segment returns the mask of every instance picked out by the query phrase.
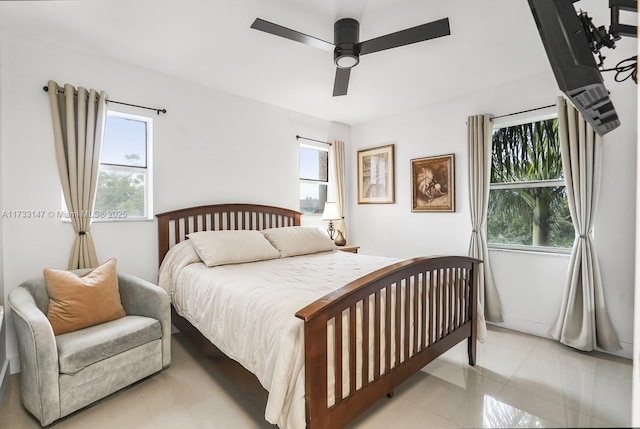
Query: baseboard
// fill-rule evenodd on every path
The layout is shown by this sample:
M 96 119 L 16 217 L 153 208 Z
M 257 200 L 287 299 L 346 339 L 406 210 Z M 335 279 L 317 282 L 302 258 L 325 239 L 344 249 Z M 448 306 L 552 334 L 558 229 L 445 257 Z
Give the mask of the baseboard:
M 503 322 L 486 322 L 488 324 L 505 328 L 549 339 L 553 339 L 549 334 L 550 326 L 538 322 L 522 319 L 505 317 Z M 633 358 L 633 345 L 631 342 L 621 341 L 620 342 L 622 349 L 614 352 L 597 349 L 595 350 L 605 353 L 624 358 L 631 359 Z
M 8 359 L 5 360 L 0 369 L 0 405 L 2 402 L 5 394 L 8 388 L 9 379 L 10 375 L 10 367 Z
M 19 358 L 16 354 L 16 356 L 11 356 L 7 358 L 9 365 L 10 370 L 10 374 L 15 374 L 20 372 L 20 363 Z
M 10 375 L 10 370 L 9 359 L 7 358 L 6 341 L 6 327 L 4 308 L 1 304 L 0 307 L 0 405 L 8 388 L 8 383 Z

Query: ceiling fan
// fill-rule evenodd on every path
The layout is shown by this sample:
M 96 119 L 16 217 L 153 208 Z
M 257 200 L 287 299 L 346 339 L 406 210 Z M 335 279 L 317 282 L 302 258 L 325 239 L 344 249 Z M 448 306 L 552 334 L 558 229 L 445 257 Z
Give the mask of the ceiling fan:
M 346 95 L 350 76 L 351 68 L 358 64 L 360 56 L 410 44 L 449 35 L 450 31 L 448 17 L 365 41 L 359 43 L 359 22 L 351 18 L 344 18 L 337 21 L 334 25 L 334 44 L 258 18 L 252 23 L 251 28 L 329 51 L 334 52 L 334 61 L 337 67 L 334 84 L 333 96 Z

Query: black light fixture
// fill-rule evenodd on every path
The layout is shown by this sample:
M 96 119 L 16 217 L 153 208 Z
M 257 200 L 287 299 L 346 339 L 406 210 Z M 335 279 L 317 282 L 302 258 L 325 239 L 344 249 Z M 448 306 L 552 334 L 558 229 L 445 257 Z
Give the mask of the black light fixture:
M 359 42 L 359 22 L 352 18 L 343 18 L 334 23 L 334 44 L 271 22 L 257 18 L 252 24 L 251 28 L 321 49 L 333 52 L 334 56 L 334 62 L 337 66 L 334 83 L 333 96 L 343 96 L 347 94 L 351 69 L 358 65 L 360 56 L 449 35 L 450 31 L 448 18 L 444 18 L 371 39 L 363 42 Z
M 337 67 L 343 69 L 348 69 L 356 66 L 359 62 L 359 49 L 357 45 L 359 41 L 359 23 L 355 19 L 345 18 L 337 21 L 334 25 L 334 40 L 335 44 L 334 55 L 334 61 Z

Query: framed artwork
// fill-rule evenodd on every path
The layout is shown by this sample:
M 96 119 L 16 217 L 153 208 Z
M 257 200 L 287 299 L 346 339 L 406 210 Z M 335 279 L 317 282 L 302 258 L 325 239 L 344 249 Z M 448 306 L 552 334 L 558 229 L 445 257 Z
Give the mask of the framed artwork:
M 412 212 L 455 212 L 455 175 L 454 169 L 455 165 L 454 154 L 437 156 L 415 159 L 411 159 Z
M 394 156 L 394 144 L 377 147 L 357 151 L 358 163 L 358 204 L 378 204 L 395 203 Z

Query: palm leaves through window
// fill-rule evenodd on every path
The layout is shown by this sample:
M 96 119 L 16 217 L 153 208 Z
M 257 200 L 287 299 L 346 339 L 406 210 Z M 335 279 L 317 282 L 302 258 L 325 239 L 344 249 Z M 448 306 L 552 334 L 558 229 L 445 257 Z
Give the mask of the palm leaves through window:
M 541 247 L 571 247 L 575 235 L 568 208 L 558 136 L 558 124 L 556 118 L 495 129 L 492 137 L 491 184 L 487 229 L 489 243 L 523 245 Z

